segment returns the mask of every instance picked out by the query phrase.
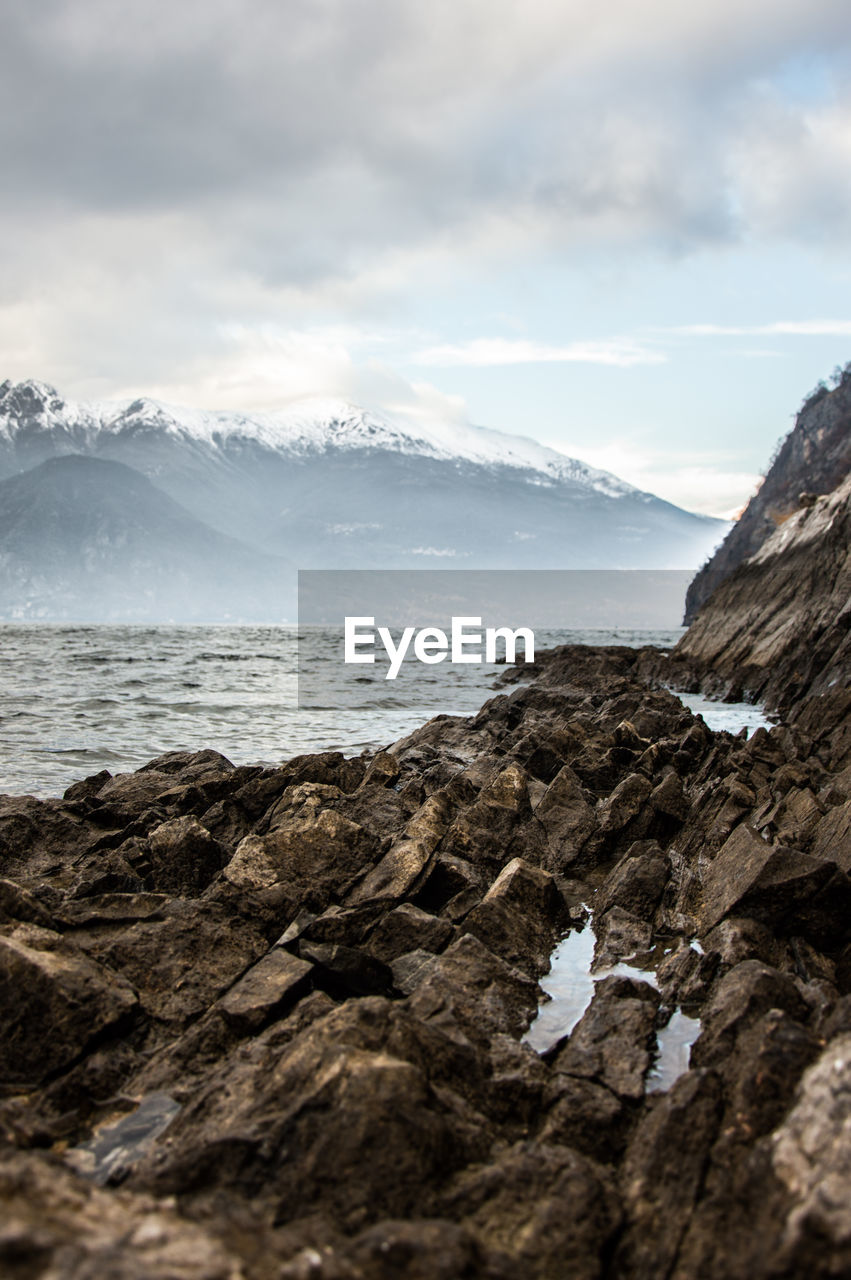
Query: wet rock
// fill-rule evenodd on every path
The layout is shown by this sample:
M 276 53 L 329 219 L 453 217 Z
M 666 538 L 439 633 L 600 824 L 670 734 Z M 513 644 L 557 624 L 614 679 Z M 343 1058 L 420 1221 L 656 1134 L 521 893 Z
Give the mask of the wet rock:
M 480 794 L 477 800 L 462 812 L 455 820 L 446 835 L 444 846 L 446 851 L 467 859 L 474 864 L 499 869 L 520 852 L 526 856 L 535 851 L 534 829 L 530 830 L 521 848 L 520 828 L 532 815 L 526 773 L 516 765 L 509 765 Z
M 658 964 L 656 971 L 656 980 L 665 1003 L 670 1006 L 687 1006 L 691 1008 L 702 1004 L 708 995 L 718 973 L 721 957 L 717 951 L 700 954 L 686 943 L 682 942 Z
M 32 924 L 0 929 L 0 1020 L 4 1029 L 0 1045 L 0 1084 L 34 1085 L 75 1060 L 103 1031 L 113 1028 L 137 1009 L 137 994 L 126 980 L 97 964 L 57 934 Z
M 595 921 L 596 940 L 593 969 L 598 970 L 640 957 L 650 949 L 652 937 L 652 926 L 616 905 Z
M 553 1059 L 553 1069 L 567 1074 L 597 1081 L 622 1098 L 639 1100 L 644 1094 L 644 1080 L 652 1063 L 659 995 L 649 984 L 622 977 L 608 977 L 597 983 L 591 1004 L 565 1044 Z

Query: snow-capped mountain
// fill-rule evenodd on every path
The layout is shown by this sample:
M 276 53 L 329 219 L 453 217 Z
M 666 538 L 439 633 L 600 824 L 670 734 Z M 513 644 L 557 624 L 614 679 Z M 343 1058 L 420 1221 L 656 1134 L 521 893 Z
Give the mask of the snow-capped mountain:
M 135 470 L 210 529 L 302 568 L 695 568 L 714 549 L 728 527 L 722 522 L 689 513 L 530 439 L 483 428 L 383 415 L 334 400 L 309 400 L 275 413 L 210 412 L 172 407 L 149 399 L 82 404 L 64 400 L 52 387 L 36 382 L 0 384 L 0 479 L 26 471 L 47 460 L 73 454 L 120 463 Z

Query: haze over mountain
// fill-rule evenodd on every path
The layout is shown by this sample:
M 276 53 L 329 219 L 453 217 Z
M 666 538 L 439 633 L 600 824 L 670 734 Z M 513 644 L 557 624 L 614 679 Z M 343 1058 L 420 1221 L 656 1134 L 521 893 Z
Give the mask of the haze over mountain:
M 292 564 L 282 559 L 260 553 L 203 524 L 132 468 L 106 460 L 71 455 L 48 460 L 27 471 L 0 481 L 0 619 L 33 620 L 140 622 L 146 621 L 271 620 L 293 616 Z
M 208 618 L 241 616 L 232 592 L 230 567 L 254 559 L 255 572 L 280 573 L 280 557 L 302 568 L 693 568 L 706 558 L 727 530 L 724 522 L 686 512 L 616 478 L 527 439 L 477 427 L 389 418 L 337 401 L 306 401 L 279 413 L 245 414 L 176 409 L 150 400 L 83 404 L 63 400 L 53 388 L 38 382 L 0 384 L 0 477 L 14 477 L 49 460 L 76 456 L 129 467 L 152 482 L 148 488 L 132 487 L 125 471 L 88 469 L 86 502 L 91 509 L 131 489 L 137 529 L 150 529 L 150 570 L 160 554 L 152 599 L 179 605 L 179 593 L 165 591 L 167 550 L 176 540 L 193 549 L 198 575 L 198 598 L 214 603 Z M 79 469 L 35 471 L 28 480 L 31 509 L 24 524 L 11 518 L 7 506 L 16 490 L 0 485 L 0 554 L 17 556 L 15 572 L 4 579 L 4 597 L 15 581 L 18 600 L 26 595 L 26 563 L 32 566 L 30 613 L 51 610 L 64 585 L 73 594 L 75 556 L 91 559 L 88 533 L 72 536 L 54 556 L 38 535 L 39 511 L 64 511 L 58 488 Z M 98 564 L 119 584 L 129 547 L 118 498 L 97 534 Z M 70 496 L 66 516 L 70 529 L 89 529 Z M 129 577 L 141 583 L 144 563 L 135 552 Z M 192 517 L 196 522 L 190 537 L 179 536 L 178 524 Z M 269 597 L 270 619 L 280 616 L 280 592 Z M 166 512 L 156 497 L 167 497 L 184 510 Z M 48 589 L 41 584 L 53 563 L 56 582 Z M 179 573 L 192 576 L 186 562 Z

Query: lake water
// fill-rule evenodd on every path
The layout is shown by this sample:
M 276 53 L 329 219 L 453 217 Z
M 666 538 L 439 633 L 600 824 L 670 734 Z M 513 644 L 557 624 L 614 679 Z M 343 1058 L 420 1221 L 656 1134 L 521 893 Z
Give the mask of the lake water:
M 417 680 L 383 682 L 377 691 L 368 675 L 353 683 L 350 669 L 325 663 L 321 695 L 298 707 L 297 628 L 290 626 L 74 626 L 9 624 L 0 626 L 0 794 L 60 795 L 70 783 L 103 769 L 129 771 L 168 750 L 214 748 L 236 763 L 277 763 L 299 753 L 333 748 L 353 753 L 391 743 L 437 713 L 472 715 L 490 695 L 501 665 L 417 665 Z M 562 643 L 675 644 L 679 632 L 624 632 L 541 631 L 535 634 L 539 649 Z

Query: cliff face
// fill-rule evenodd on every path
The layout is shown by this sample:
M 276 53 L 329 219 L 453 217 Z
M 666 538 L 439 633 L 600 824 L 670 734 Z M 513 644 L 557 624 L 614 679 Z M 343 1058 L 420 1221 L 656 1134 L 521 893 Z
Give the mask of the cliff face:
M 798 511 L 781 525 L 746 563 L 739 565 L 716 590 L 672 655 L 676 683 L 682 683 L 689 675 L 704 687 L 732 698 L 747 696 L 789 714 L 811 696 L 843 694 L 851 685 L 851 475 L 833 493 Z
M 832 492 L 851 470 L 851 371 L 846 371 L 834 391 L 821 390 L 810 396 L 798 414 L 794 428 L 784 442 L 761 487 L 751 500 L 742 516 L 712 557 L 696 576 L 687 593 L 685 622 L 691 623 L 720 583 L 764 544 L 784 521 L 801 508 L 802 493 L 821 495 Z

